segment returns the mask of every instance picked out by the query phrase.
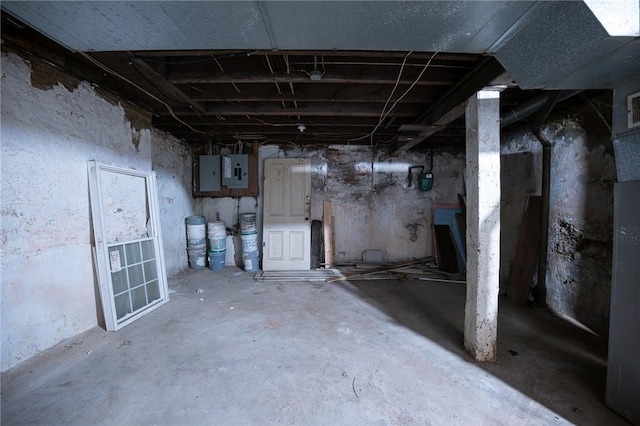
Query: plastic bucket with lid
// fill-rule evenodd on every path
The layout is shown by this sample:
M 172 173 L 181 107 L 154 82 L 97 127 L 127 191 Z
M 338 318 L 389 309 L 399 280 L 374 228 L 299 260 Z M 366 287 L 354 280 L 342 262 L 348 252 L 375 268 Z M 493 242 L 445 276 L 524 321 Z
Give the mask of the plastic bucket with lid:
M 249 234 L 257 232 L 256 225 L 256 213 L 241 213 L 240 216 L 240 230 L 242 234 Z
M 207 229 L 208 233 L 208 237 L 210 240 L 216 238 L 221 238 L 226 237 L 227 233 L 226 230 L 225 223 L 221 221 L 214 221 L 208 223 Z
M 259 266 L 258 251 L 253 251 L 251 252 L 243 252 L 243 262 L 244 270 L 248 272 L 253 272 L 259 270 Z
M 226 235 L 225 237 L 209 239 L 209 250 L 214 251 L 222 251 L 226 250 Z
M 226 250 L 224 251 L 208 251 L 209 263 L 209 269 L 215 271 L 223 270 L 225 265 Z
M 258 250 L 258 242 L 257 233 L 252 233 L 248 234 L 241 234 L 242 248 L 242 252 L 252 252 Z
M 187 240 L 200 240 L 205 239 L 205 220 L 204 216 L 191 216 L 186 218 L 187 236 Z

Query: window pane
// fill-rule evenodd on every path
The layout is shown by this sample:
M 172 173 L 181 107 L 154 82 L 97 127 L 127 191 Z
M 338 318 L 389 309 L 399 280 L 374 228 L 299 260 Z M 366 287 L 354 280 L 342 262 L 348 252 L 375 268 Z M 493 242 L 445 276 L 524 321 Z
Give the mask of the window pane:
M 156 300 L 160 299 L 160 294 L 158 281 L 154 281 L 146 285 L 149 303 Z
M 128 268 L 129 278 L 129 288 L 133 288 L 138 286 L 144 283 L 143 272 L 142 265 L 138 264 L 140 265 L 135 265 Z
M 147 240 L 149 241 L 144 241 L 141 243 L 142 249 L 143 259 L 146 260 L 154 259 L 155 257 L 154 247 L 153 240 Z
M 114 295 L 121 293 L 128 289 L 127 280 L 127 276 L 126 271 L 127 270 L 123 269 L 118 272 L 112 272 L 111 276 L 112 280 Z
M 145 278 L 146 282 L 154 280 L 157 278 L 157 269 L 155 260 L 143 263 L 144 267 Z
M 115 297 L 116 313 L 118 319 L 119 319 L 132 312 L 132 311 L 129 299 L 129 294 L 128 292 L 121 295 Z
M 132 264 L 141 262 L 141 260 L 140 243 L 134 243 L 126 245 L 127 265 L 131 265 Z
M 147 304 L 145 286 L 142 286 L 135 289 L 131 290 L 131 298 L 133 303 L 133 307 L 134 311 L 139 309 L 143 307 Z

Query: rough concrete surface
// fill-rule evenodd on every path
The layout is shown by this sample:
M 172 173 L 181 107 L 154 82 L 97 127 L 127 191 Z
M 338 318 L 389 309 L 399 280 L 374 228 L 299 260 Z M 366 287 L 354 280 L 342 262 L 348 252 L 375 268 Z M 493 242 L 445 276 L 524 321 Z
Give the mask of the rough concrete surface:
M 595 111 L 598 104 L 593 102 L 573 107 L 570 114 L 561 110 L 542 129 L 552 142 L 548 262 L 546 282 L 547 288 L 547 302 L 551 309 L 559 315 L 565 315 L 583 324 L 600 334 L 607 335 L 610 302 L 613 223 L 613 183 L 617 176 L 609 130 Z M 505 135 L 502 150 L 502 187 L 503 193 L 501 214 L 502 224 L 502 251 L 501 278 L 503 285 L 508 282 L 510 265 L 513 260 L 526 197 L 540 193 L 541 166 L 542 162 L 541 145 L 529 130 L 518 130 Z
M 189 155 L 177 140 L 159 131 L 136 130 L 128 119 L 134 107 L 115 104 L 101 97 L 87 81 L 78 85 L 48 84 L 39 89 L 31 86 L 33 65 L 14 54 L 2 52 L 2 87 L 0 152 L 2 157 L 1 182 L 2 200 L 0 234 L 1 260 L 1 367 L 3 371 L 67 338 L 94 327 L 98 322 L 92 251 L 92 240 L 87 161 L 92 160 L 111 165 L 142 170 L 157 170 L 162 225 L 165 232 L 165 255 L 169 272 L 177 272 L 186 262 L 184 219 L 191 210 Z M 127 205 L 112 206 L 118 216 L 136 211 L 138 228 L 146 228 L 146 217 L 141 217 L 124 195 L 118 201 Z M 46 68 L 55 76 L 50 66 L 31 58 L 31 62 Z
M 625 424 L 623 420 L 603 405 L 606 360 L 603 341 L 546 313 L 515 307 L 502 299 L 499 324 L 498 361 L 494 364 L 474 364 L 462 347 L 465 289 L 463 285 L 420 281 L 359 281 L 330 283 L 252 281 L 252 274 L 230 267 L 218 273 L 205 270 L 180 274 L 170 280 L 171 302 L 117 332 L 108 333 L 95 327 L 2 374 L 2 424 L 106 424 L 219 425 L 272 424 L 476 424 L 609 424 Z

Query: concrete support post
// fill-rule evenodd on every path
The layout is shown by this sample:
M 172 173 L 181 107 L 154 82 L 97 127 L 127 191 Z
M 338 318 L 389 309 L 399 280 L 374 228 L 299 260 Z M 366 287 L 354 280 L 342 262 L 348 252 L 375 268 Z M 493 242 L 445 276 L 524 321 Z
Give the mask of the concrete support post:
M 500 92 L 496 90 L 481 90 L 469 99 L 466 110 L 466 183 L 467 197 L 466 201 L 467 213 L 467 287 L 465 313 L 464 340 L 465 347 L 477 362 L 492 362 L 496 360 L 500 251 L 500 121 L 499 102 Z

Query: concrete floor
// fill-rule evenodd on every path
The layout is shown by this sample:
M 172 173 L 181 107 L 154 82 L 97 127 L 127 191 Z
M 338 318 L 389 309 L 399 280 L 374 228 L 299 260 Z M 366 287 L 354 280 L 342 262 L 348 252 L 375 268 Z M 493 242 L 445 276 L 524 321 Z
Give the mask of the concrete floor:
M 235 267 L 217 273 L 207 270 L 184 273 L 170 280 L 171 302 L 121 330 L 110 334 L 96 327 L 2 374 L 2 424 L 152 425 L 253 425 L 276 424 L 384 425 L 429 424 L 439 425 L 532 424 L 627 424 L 603 404 L 606 368 L 606 346 L 597 338 L 549 314 L 513 306 L 506 299 L 500 302 L 499 361 L 490 365 L 474 364 L 462 348 L 465 287 L 458 284 L 388 281 L 361 281 L 332 283 L 254 282 L 250 273 L 239 273 Z

